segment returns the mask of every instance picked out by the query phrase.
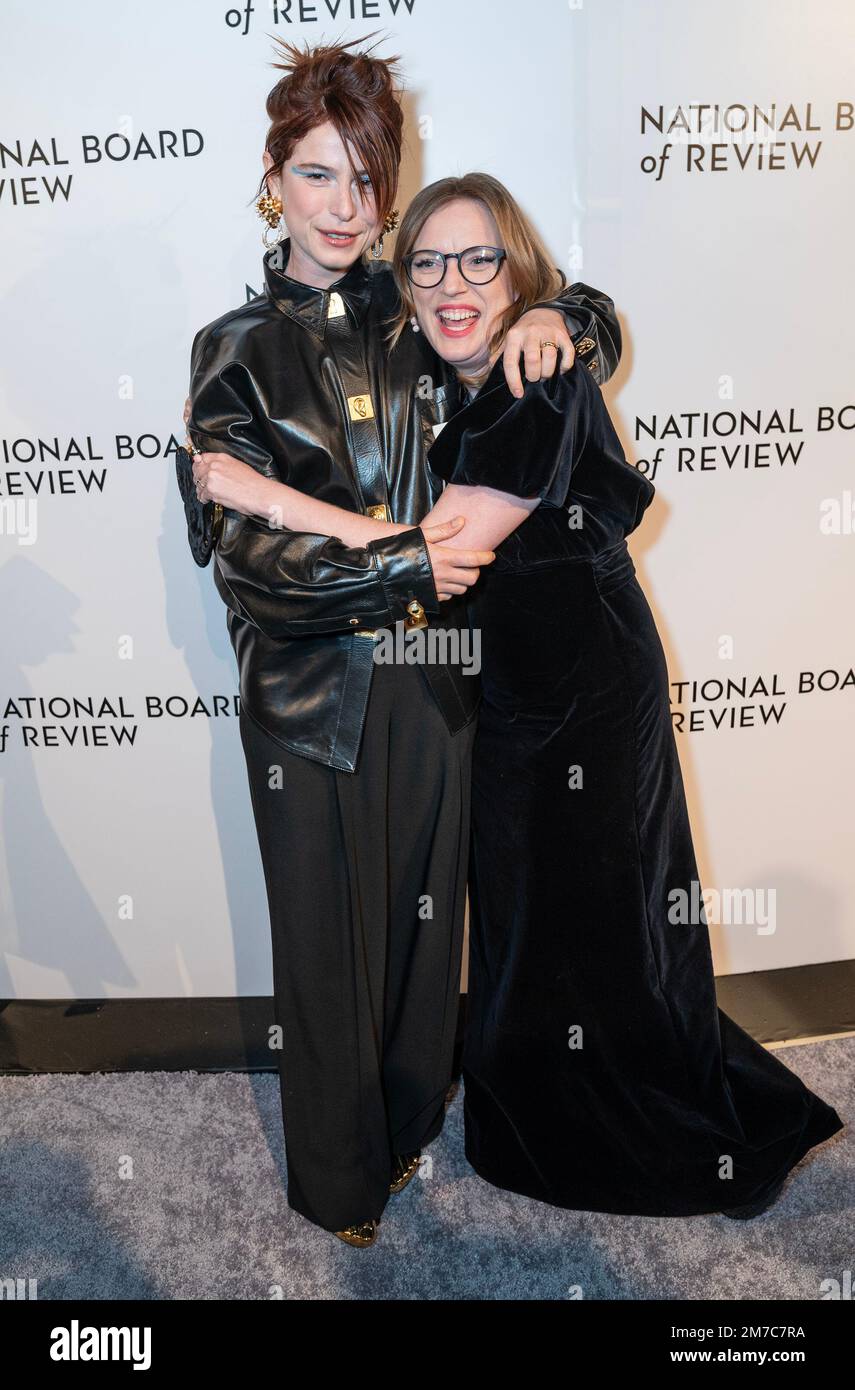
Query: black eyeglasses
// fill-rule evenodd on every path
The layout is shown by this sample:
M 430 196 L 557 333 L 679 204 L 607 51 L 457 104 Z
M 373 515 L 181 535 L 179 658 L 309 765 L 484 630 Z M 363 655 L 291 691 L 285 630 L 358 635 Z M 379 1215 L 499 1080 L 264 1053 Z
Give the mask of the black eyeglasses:
M 456 259 L 461 276 L 471 284 L 486 284 L 496 277 L 507 254 L 504 249 L 490 246 L 473 246 L 460 253 L 444 253 L 434 250 L 418 250 L 405 257 L 403 262 L 409 281 L 419 287 L 431 287 L 440 284 L 444 278 L 449 260 Z

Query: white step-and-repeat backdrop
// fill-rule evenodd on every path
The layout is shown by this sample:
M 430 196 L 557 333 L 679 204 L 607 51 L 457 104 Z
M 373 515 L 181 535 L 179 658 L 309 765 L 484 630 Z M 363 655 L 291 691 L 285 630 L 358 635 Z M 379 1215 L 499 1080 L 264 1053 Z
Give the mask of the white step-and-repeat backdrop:
M 612 294 L 626 335 L 621 369 L 605 393 L 629 459 L 652 475 L 659 493 L 631 547 L 668 651 L 676 726 L 719 974 L 855 957 L 853 519 L 855 423 L 852 226 L 855 213 L 855 13 L 850 0 L 721 0 L 712 7 L 671 0 L 337 0 L 229 6 L 208 0 L 92 0 L 73 6 L 2 5 L 0 503 L 2 853 L 0 857 L 0 998 L 268 994 L 272 990 L 266 905 L 238 730 L 235 665 L 211 572 L 190 559 L 173 467 L 194 331 L 261 288 L 261 225 L 251 201 L 261 169 L 274 34 L 309 42 L 381 32 L 383 54 L 400 53 L 407 75 L 408 147 L 399 207 L 424 181 L 481 168 L 504 180 L 534 218 L 566 274 Z

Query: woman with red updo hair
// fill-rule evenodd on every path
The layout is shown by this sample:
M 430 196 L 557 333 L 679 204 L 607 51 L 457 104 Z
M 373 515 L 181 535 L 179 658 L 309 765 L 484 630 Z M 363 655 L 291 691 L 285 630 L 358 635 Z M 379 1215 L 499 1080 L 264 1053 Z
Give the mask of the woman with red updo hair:
M 290 1206 L 351 1245 L 372 1245 L 389 1193 L 401 1190 L 417 1170 L 421 1150 L 438 1135 L 452 1072 L 462 948 L 469 827 L 469 777 L 479 686 L 462 653 L 468 651 L 465 596 L 494 552 L 446 544 L 463 522 L 420 528 L 443 486 L 425 462 L 434 431 L 462 402 L 455 372 L 409 324 L 390 351 L 384 331 L 401 306 L 395 277 L 382 255 L 384 233 L 393 229 L 403 124 L 393 59 L 378 59 L 348 43 L 301 50 L 284 43 L 284 75 L 270 93 L 260 212 L 271 226 L 288 225 L 264 256 L 264 292 L 202 328 L 193 341 L 190 421 L 196 497 L 185 497 L 195 558 L 204 564 L 211 554 L 240 674 L 240 728 L 270 910 L 275 1010 Z M 542 304 L 532 305 L 508 335 L 503 362 L 510 389 L 521 395 L 520 353 L 530 379 L 572 368 L 574 335 L 597 360 L 600 381 L 617 365 L 621 340 L 610 299 L 581 284 L 559 292 L 557 275 Z M 421 665 L 375 660 L 375 646 L 395 628 L 444 630 L 446 660 Z M 466 320 L 451 314 L 445 331 L 464 336 Z M 281 485 L 294 490 L 284 530 Z

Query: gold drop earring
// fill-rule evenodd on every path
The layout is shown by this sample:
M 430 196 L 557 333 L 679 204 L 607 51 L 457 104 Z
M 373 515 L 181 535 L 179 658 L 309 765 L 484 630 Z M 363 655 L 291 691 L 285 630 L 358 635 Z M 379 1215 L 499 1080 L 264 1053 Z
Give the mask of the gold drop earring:
M 393 231 L 397 228 L 399 220 L 398 209 L 393 209 L 384 219 L 380 237 L 371 245 L 371 253 L 373 258 L 378 259 L 382 256 L 384 240 L 384 235 Z
M 259 197 L 256 203 L 257 213 L 267 224 L 262 233 L 262 242 L 266 249 L 271 249 L 278 244 L 285 238 L 287 231 L 282 220 L 283 206 L 281 199 L 276 195 L 272 195 L 268 191 Z M 279 235 L 272 241 L 268 239 L 270 230 L 278 227 L 281 221 L 282 229 Z

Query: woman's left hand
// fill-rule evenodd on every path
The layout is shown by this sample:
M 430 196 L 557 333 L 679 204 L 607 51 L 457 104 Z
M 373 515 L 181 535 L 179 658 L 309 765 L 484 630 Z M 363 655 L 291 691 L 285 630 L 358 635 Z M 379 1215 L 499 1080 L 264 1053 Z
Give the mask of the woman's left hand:
M 519 367 L 520 352 L 525 353 L 525 372 L 527 380 L 536 380 L 553 375 L 558 358 L 558 351 L 562 352 L 561 371 L 569 370 L 575 360 L 575 347 L 568 331 L 564 317 L 558 310 L 536 307 L 526 312 L 507 333 L 503 354 L 503 366 L 507 383 L 514 396 L 522 397 L 524 389 Z M 556 346 L 541 346 L 545 342 Z
M 266 516 L 269 479 L 252 467 L 226 454 L 213 452 L 200 452 L 193 456 L 192 471 L 199 500 L 218 502 L 224 507 L 248 516 Z

